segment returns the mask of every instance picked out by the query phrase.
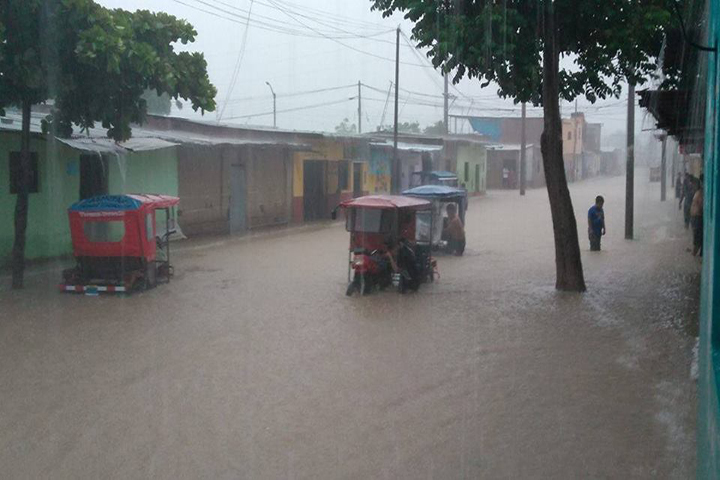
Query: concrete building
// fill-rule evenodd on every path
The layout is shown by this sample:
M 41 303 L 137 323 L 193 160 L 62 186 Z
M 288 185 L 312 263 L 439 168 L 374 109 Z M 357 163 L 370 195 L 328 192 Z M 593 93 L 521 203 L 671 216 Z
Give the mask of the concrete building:
M 147 135 L 139 130 L 131 140 L 118 144 L 108 138 L 103 129 L 91 129 L 88 134 L 76 135 L 69 139 L 61 139 L 42 134 L 40 124 L 43 115 L 33 114 L 31 121 L 31 147 L 33 178 L 29 202 L 26 257 L 32 260 L 66 255 L 72 252 L 67 213 L 67 208 L 76 201 L 96 195 L 146 192 L 178 195 L 178 152 L 176 143 Z M 3 162 L 0 176 L 0 266 L 7 264 L 14 240 L 13 218 L 16 200 L 14 170 L 13 165 L 19 160 L 21 116 L 9 110 L 0 125 L 0 158 Z
M 587 123 L 583 112 L 572 113 L 570 118 L 562 120 L 563 152 L 563 156 L 568 182 L 596 176 L 600 174 L 602 161 L 601 146 L 601 123 Z
M 512 189 L 519 188 L 520 176 L 521 146 L 517 144 L 496 144 L 487 146 L 487 189 Z M 539 145 L 526 144 L 526 188 L 536 188 L 544 186 L 544 172 L 542 164 L 542 158 Z

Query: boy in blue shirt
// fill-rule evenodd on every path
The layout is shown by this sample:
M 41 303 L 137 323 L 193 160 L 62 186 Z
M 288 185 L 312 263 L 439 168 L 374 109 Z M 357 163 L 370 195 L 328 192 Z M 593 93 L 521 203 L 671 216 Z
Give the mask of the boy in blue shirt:
M 603 208 L 604 202 L 604 198 L 601 196 L 597 196 L 594 205 L 588 210 L 588 232 L 590 244 L 590 251 L 601 251 L 601 237 L 606 233 Z

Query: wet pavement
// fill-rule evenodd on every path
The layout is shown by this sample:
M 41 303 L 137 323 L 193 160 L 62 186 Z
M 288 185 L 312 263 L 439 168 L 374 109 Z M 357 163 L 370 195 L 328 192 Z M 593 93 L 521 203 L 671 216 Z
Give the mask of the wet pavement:
M 669 202 L 659 203 L 659 184 L 646 184 L 644 170 L 637 171 L 636 241 L 624 241 L 624 177 L 594 179 L 571 186 L 578 219 L 588 292 L 582 295 L 555 292 L 552 234 L 546 191 L 497 192 L 472 200 L 468 214 L 468 246 L 465 257 L 439 257 L 440 280 L 409 296 L 386 292 L 365 297 L 345 297 L 347 234 L 340 224 L 325 224 L 240 238 L 184 242 L 175 253 L 176 278 L 169 284 L 131 297 L 64 295 L 51 290 L 59 275 L 49 266 L 35 269 L 24 292 L 0 291 L 0 462 L 3 478 L 250 478 L 254 479 L 427 478 L 694 478 L 695 382 L 691 374 L 695 339 L 700 263 L 685 251 L 691 242 L 669 188 Z M 601 253 L 588 252 L 585 214 L 597 194 L 605 195 L 608 230 Z

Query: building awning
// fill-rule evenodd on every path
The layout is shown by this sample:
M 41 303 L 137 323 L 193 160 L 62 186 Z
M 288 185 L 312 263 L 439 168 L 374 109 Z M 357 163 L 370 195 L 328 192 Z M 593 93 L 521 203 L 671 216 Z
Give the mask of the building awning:
M 138 152 L 145 151 L 149 151 L 176 146 L 178 144 L 161 139 L 146 137 L 134 137 L 125 142 L 117 143 L 111 139 L 107 138 L 87 137 L 76 137 L 68 139 L 62 138 L 57 138 L 58 141 L 74 149 L 84 151 L 98 153 L 115 153 L 120 154 L 126 151 Z
M 640 100 L 639 104 L 656 118 L 656 127 L 665 131 L 677 139 L 681 147 L 687 150 L 702 151 L 702 146 L 704 142 L 704 104 L 692 106 L 693 97 L 688 91 L 672 90 L 648 90 L 639 91 Z

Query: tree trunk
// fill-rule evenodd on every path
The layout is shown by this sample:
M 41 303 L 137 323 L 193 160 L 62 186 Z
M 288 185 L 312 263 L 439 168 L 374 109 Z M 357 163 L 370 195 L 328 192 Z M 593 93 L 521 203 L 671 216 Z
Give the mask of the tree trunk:
M 21 159 L 19 169 L 19 178 L 14 219 L 15 237 L 12 252 L 12 289 L 23 289 L 24 280 L 25 252 L 27 221 L 29 201 L 30 171 L 30 133 L 31 105 L 30 101 L 24 101 L 22 105 Z
M 556 286 L 558 290 L 582 292 L 586 290 L 584 279 L 578 240 L 577 224 L 568 188 L 562 153 L 562 132 L 559 105 L 559 53 L 556 42 L 553 1 L 545 0 L 544 7 L 543 93 L 544 129 L 541 139 L 541 146 L 545 176 L 552 216 L 554 234 L 556 265 Z

